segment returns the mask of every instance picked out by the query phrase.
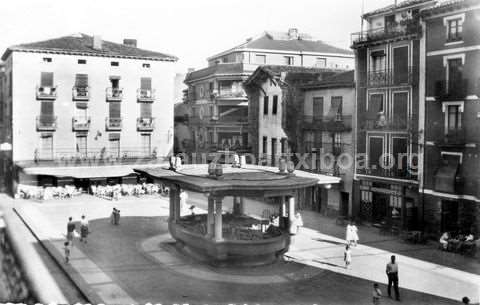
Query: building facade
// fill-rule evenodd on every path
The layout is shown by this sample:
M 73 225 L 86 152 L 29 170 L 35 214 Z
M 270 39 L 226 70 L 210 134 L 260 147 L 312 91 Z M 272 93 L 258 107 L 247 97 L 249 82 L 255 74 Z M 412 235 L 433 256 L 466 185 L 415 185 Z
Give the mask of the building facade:
M 419 87 L 422 64 L 422 52 L 421 47 L 422 35 L 420 23 L 420 10 L 434 5 L 434 1 L 417 0 L 402 2 L 364 14 L 362 18 L 367 22 L 367 30 L 352 34 L 352 47 L 355 51 L 356 61 L 356 163 L 354 187 L 354 202 L 359 205 L 358 216 L 373 224 L 386 225 L 395 230 L 405 229 L 410 230 L 418 229 L 421 223 L 423 210 L 419 190 L 419 183 L 422 172 L 418 160 L 422 158 L 422 149 L 419 144 L 423 139 L 423 129 L 418 118 L 422 116 Z
M 241 85 L 260 65 L 284 65 L 296 67 L 311 67 L 341 69 L 348 69 L 353 67 L 354 62 L 352 51 L 340 49 L 316 40 L 306 34 L 299 33 L 297 29 L 291 29 L 286 33 L 266 32 L 255 38 L 249 39 L 243 44 L 208 58 L 209 67 L 188 73 L 185 82 L 188 86 L 186 103 L 193 108 L 192 115 L 189 121 L 193 142 L 191 152 L 207 152 L 221 150 L 233 150 L 248 151 L 250 147 L 248 135 L 248 98 Z
M 479 130 L 480 126 L 480 38 L 479 34 L 480 24 L 480 2 L 466 0 L 439 4 L 422 12 L 426 39 L 425 44 L 426 65 L 425 78 L 425 143 L 423 193 L 425 230 L 437 233 L 447 231 L 471 232 L 477 235 L 480 231 L 480 156 L 479 152 L 480 138 Z
M 352 118 L 355 92 L 354 88 L 353 71 L 345 72 L 340 70 L 284 66 L 267 66 L 260 66 L 247 80 L 244 85 L 249 96 L 249 120 L 252 151 L 256 161 L 262 164 L 277 165 L 281 157 L 293 160 L 299 169 L 342 178 L 342 183 L 328 189 L 321 187 L 310 187 L 298 194 L 298 207 L 332 215 L 342 214 L 346 216 L 351 214 L 351 196 L 353 173 L 353 167 L 340 168 L 335 160 L 343 153 L 345 158 L 349 158 L 353 155 Z M 332 102 L 323 104 L 319 100 Z
M 14 178 L 17 183 L 36 184 L 57 184 L 66 179 L 68 184 L 76 177 L 67 172 L 69 167 L 82 166 L 82 174 L 82 178 L 89 178 L 89 174 L 99 175 L 98 165 L 119 165 L 135 162 L 158 162 L 171 153 L 173 146 L 173 97 L 174 67 L 177 57 L 137 48 L 136 40 L 126 39 L 123 44 L 104 41 L 98 36 L 93 37 L 83 34 L 74 35 L 40 42 L 19 45 L 8 48 L 1 59 L 5 62 L 6 85 L 4 89 L 5 102 L 11 110 L 11 120 L 5 129 L 12 145 L 12 162 L 14 166 Z M 104 167 L 103 176 L 120 177 L 132 171 L 129 167 L 110 172 Z

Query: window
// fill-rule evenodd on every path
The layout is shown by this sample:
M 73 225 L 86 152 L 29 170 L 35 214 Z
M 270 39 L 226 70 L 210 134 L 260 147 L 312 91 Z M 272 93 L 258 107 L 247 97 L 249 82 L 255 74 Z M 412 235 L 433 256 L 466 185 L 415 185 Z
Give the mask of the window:
M 78 59 L 77 63 L 78 61 L 78 64 L 85 64 L 88 62 L 84 59 Z
M 294 65 L 294 57 L 292 56 L 284 56 L 284 64 L 287 65 Z
M 52 62 L 52 58 L 48 57 L 44 57 L 43 60 L 43 62 L 48 62 L 46 63 Z
M 392 140 L 392 152 L 393 158 L 392 162 L 395 161 L 394 165 L 394 169 L 402 170 L 406 170 L 408 167 L 408 158 L 407 154 L 408 150 L 408 145 L 407 138 L 393 137 Z
M 151 68 L 150 63 L 143 63 L 142 66 L 144 68 L 150 68 L 150 66 Z
M 140 117 L 143 118 L 151 118 L 152 116 L 152 104 L 150 103 L 140 103 Z
M 462 94 L 463 76 L 463 72 L 462 74 L 463 69 L 462 58 L 455 58 L 451 59 L 448 59 L 447 63 L 448 67 L 447 74 L 448 83 L 447 88 L 449 94 L 452 95 L 458 94 Z
M 13 92 L 13 76 L 12 71 L 9 72 L 8 81 L 8 87 L 9 85 L 8 91 L 9 89 L 8 93 L 8 96 L 11 97 Z
M 262 145 L 262 150 L 264 154 L 266 154 L 269 152 L 267 151 L 268 147 L 267 149 L 268 138 L 264 136 L 263 138 Z
M 109 153 L 111 157 L 115 157 L 116 158 L 120 157 L 120 134 L 118 133 L 112 133 L 110 134 L 109 135 Z
M 403 84 L 408 83 L 409 78 L 408 71 L 409 70 L 408 63 L 408 52 L 409 54 L 408 46 L 399 47 L 393 48 L 393 60 L 394 84 Z
M 43 126 L 53 126 L 55 122 L 54 109 L 54 103 L 51 101 L 43 101 L 41 102 L 40 117 L 40 124 Z
M 383 50 L 380 50 L 376 51 L 372 51 L 371 54 L 371 59 L 370 70 L 373 71 L 381 71 L 385 70 L 385 51 Z
M 323 68 L 327 67 L 327 59 L 325 58 L 316 58 L 316 62 L 315 66 L 318 67 Z
M 113 61 L 109 64 L 111 64 L 111 66 L 119 66 L 119 62 L 115 61 Z
M 447 132 L 455 131 L 461 128 L 461 117 L 462 115 L 460 111 L 460 105 L 448 105 L 447 108 L 447 114 L 446 112 L 447 118 Z
M 408 114 L 408 92 L 396 92 L 394 93 L 393 94 L 393 119 L 392 117 L 395 129 L 396 128 L 403 129 L 407 128 Z
M 50 133 L 42 133 L 40 139 L 40 141 L 39 158 L 43 160 L 52 160 L 53 158 L 53 135 Z
M 447 41 L 458 41 L 462 40 L 462 34 L 463 28 L 462 24 L 463 22 L 461 18 L 456 19 L 448 20 L 447 31 Z
M 342 114 L 343 108 L 342 110 L 343 104 L 343 100 L 342 96 L 332 96 L 331 99 L 331 105 L 328 117 L 333 119 L 337 121 L 341 121 L 342 119 Z
M 276 95 L 273 96 L 272 107 L 272 114 L 275 115 L 277 114 L 278 100 L 278 96 Z
M 141 144 L 142 152 L 143 156 L 147 157 L 151 155 L 151 135 L 149 134 L 141 134 Z
M 381 159 L 381 157 L 383 153 L 383 137 L 369 137 L 369 146 L 368 157 L 369 165 L 370 169 L 374 170 L 376 169 L 380 169 Z
M 255 63 L 258 64 L 266 64 L 266 55 L 256 54 L 255 57 Z
M 120 118 L 121 116 L 121 103 L 109 103 L 109 117 L 112 118 Z
M 76 135 L 76 151 L 82 156 L 86 156 L 87 154 L 87 134 L 81 133 L 80 133 Z
M 272 161 L 275 160 L 277 153 L 277 140 L 276 138 L 272 138 L 271 141 L 271 149 Z
M 53 88 L 53 72 L 41 72 L 41 75 L 40 86 L 44 88 L 47 87 L 51 88 L 52 86 Z
M 375 114 L 375 115 L 383 111 L 384 107 L 383 106 L 383 94 L 372 94 L 369 96 L 368 107 L 368 112 L 371 113 Z
M 323 114 L 324 102 L 323 97 L 314 97 L 313 100 L 313 116 L 315 120 L 322 120 Z
M 152 86 L 152 82 L 151 78 L 146 77 L 142 77 L 144 78 L 141 78 L 141 82 L 140 86 L 141 90 L 147 92 L 151 92 Z
M 269 107 L 268 102 L 269 104 L 269 98 L 268 96 L 264 96 L 263 107 L 263 113 L 264 115 L 268 115 L 268 111 Z

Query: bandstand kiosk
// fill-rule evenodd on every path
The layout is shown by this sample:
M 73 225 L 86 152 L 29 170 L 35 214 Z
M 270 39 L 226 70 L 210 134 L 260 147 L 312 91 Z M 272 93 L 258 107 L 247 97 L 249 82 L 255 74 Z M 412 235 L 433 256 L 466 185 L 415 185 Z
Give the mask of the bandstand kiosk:
M 328 188 L 333 184 L 340 182 L 341 178 L 298 171 L 293 173 L 279 172 L 278 168 L 252 165 L 245 165 L 240 168 L 233 167 L 229 165 L 217 166 L 214 171 L 205 164 L 184 165 L 181 169 L 171 170 L 167 167 L 158 167 L 135 169 L 138 173 L 150 177 L 158 183 L 163 183 L 170 187 L 170 201 L 168 225 L 171 236 L 192 255 L 217 265 L 231 264 L 242 265 L 259 265 L 273 262 L 289 249 L 290 239 L 289 225 L 295 216 L 295 192 L 302 189 L 316 185 L 321 184 Z M 207 213 L 201 214 L 181 215 L 180 194 L 182 190 L 204 193 L 207 203 Z M 268 220 L 245 214 L 244 209 L 244 203 L 247 198 L 258 200 L 269 198 L 268 202 L 277 212 L 279 221 L 275 226 Z M 227 213 L 221 210 L 223 198 L 233 196 L 233 209 Z

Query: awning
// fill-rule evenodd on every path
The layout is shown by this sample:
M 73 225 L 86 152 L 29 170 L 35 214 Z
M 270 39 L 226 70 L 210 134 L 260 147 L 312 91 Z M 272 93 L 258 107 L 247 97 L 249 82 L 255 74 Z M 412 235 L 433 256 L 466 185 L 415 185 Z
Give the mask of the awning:
M 435 175 L 435 190 L 440 192 L 455 193 L 455 182 L 458 169 L 458 162 L 453 161 L 449 159 L 449 162 L 442 165 L 437 171 Z
M 84 178 L 119 177 L 123 177 L 134 173 L 131 166 L 99 166 L 95 167 L 31 167 L 23 169 L 24 173 L 30 175 L 41 175 L 59 177 L 69 177 L 81 179 Z

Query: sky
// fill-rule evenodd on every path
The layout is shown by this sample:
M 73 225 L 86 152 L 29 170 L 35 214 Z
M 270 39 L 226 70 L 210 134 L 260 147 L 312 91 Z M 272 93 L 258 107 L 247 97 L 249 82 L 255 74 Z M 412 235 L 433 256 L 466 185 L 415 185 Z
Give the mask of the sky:
M 0 48 L 2 53 L 8 46 L 64 36 L 79 32 L 91 35 L 100 35 L 102 39 L 121 43 L 124 38 L 133 38 L 138 40 L 138 47 L 175 55 L 179 58 L 176 72 L 183 73 L 189 68 L 199 69 L 207 65 L 206 58 L 240 44 L 250 37 L 255 37 L 266 30 L 286 32 L 290 28 L 296 28 L 301 32 L 310 34 L 320 40 L 339 47 L 348 48 L 350 43 L 350 34 L 360 30 L 360 17 L 362 10 L 362 0 L 226 0 L 176 0 L 170 1 L 128 0 L 16 0 L 3 2 L 0 11 Z M 393 4 L 395 0 L 363 0 L 365 12 L 388 5 Z

